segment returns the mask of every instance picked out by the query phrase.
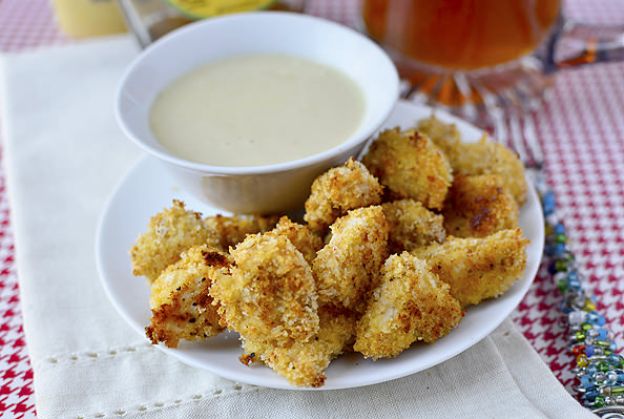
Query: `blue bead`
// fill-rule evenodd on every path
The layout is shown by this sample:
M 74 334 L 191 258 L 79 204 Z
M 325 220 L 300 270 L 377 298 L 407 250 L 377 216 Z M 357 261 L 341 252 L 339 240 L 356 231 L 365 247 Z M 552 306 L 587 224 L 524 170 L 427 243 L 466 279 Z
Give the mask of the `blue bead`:
M 543 209 L 545 214 L 548 215 L 552 214 L 554 212 L 556 204 L 555 197 L 554 193 L 551 191 L 547 191 L 544 195 L 542 199 Z
M 622 357 L 616 354 L 610 354 L 607 359 L 611 364 L 615 366 L 619 366 L 622 360 Z
M 586 388 L 592 385 L 592 383 L 590 377 L 586 375 L 582 376 L 580 378 L 581 385 L 585 388 Z
M 624 382 L 624 373 L 618 373 L 618 377 L 617 378 L 618 382 Z
M 593 355 L 595 351 L 595 347 L 592 345 L 587 345 L 585 349 L 586 356 L 589 357 L 593 356 Z
M 564 255 L 566 251 L 566 247 L 565 244 L 561 243 L 558 243 L 554 245 L 550 251 L 552 252 L 551 255 L 554 255 L 559 257 Z
M 598 339 L 601 340 L 605 340 L 607 337 L 607 330 L 603 329 L 599 329 L 598 332 Z
M 606 319 L 600 314 L 594 311 L 589 313 L 588 318 L 588 322 L 595 325 L 602 326 L 606 323 Z
M 559 223 L 554 228 L 555 235 L 556 234 L 565 234 L 565 228 L 563 224 Z
M 568 288 L 576 290 L 580 290 L 581 288 L 581 283 L 577 280 L 573 280 L 575 281 L 569 281 L 568 284 Z
M 593 390 L 585 393 L 584 398 L 585 400 L 592 401 L 599 395 L 599 392 L 595 390 Z
M 578 272 L 575 270 L 573 270 L 567 273 L 567 277 L 569 281 L 576 280 L 578 280 Z
M 544 248 L 544 250 L 547 256 L 551 256 L 555 255 L 555 245 L 546 245 Z

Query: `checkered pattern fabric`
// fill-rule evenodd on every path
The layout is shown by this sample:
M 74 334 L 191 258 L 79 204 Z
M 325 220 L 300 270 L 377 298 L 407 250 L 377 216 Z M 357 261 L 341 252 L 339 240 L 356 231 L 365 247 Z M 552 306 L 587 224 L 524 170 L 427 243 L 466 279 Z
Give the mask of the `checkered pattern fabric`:
M 609 64 L 565 72 L 558 75 L 552 99 L 544 109 L 533 116 L 539 138 L 545 153 L 548 178 L 557 193 L 559 207 L 567 213 L 565 218 L 580 265 L 589 278 L 589 285 L 598 298 L 598 307 L 606 316 L 620 349 L 624 346 L 624 112 L 624 64 Z M 14 251 L 9 212 L 3 175 L 0 171 L 0 416 L 8 418 L 31 417 L 35 415 L 33 379 L 23 332 L 19 301 L 19 291 L 13 256 Z M 560 296 L 554 284 L 539 274 L 528 294 L 513 315 L 515 322 L 562 383 L 570 388 L 573 378 L 569 371 L 574 359 L 566 352 L 567 334 L 558 310 Z M 0 0 L 0 51 L 9 52 L 71 42 L 57 28 L 50 5 L 47 0 Z M 574 0 L 565 2 L 565 14 L 581 22 L 624 25 L 624 6 L 620 0 Z M 351 26 L 359 25 L 358 0 L 308 0 L 308 13 L 329 18 Z

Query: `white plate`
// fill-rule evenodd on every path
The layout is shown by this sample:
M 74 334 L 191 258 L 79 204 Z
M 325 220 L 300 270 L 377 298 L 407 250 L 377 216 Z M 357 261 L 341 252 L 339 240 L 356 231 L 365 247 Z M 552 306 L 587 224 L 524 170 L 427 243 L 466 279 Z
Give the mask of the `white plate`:
M 185 201 L 188 207 L 208 215 L 216 211 L 188 195 L 180 189 L 161 167 L 161 163 L 151 158 L 145 158 L 132 168 L 115 190 L 105 209 L 98 227 L 96 246 L 97 265 L 103 285 L 113 305 L 138 334 L 144 335 L 144 327 L 149 323 L 150 313 L 148 300 L 149 290 L 146 280 L 132 276 L 129 250 L 139 234 L 144 231 L 151 216 L 169 206 L 173 197 Z M 351 388 L 382 382 L 406 376 L 434 366 L 468 349 L 492 332 L 517 306 L 527 291 L 538 269 L 544 241 L 542 212 L 536 192 L 529 183 L 528 199 L 520 214 L 520 223 L 525 235 L 529 239 L 527 267 L 523 276 L 509 291 L 499 298 L 470 308 L 457 328 L 448 335 L 433 344 L 416 344 L 396 358 L 372 362 L 352 353 L 333 361 L 327 371 L 327 381 L 320 390 Z M 272 388 L 295 389 L 283 378 L 264 366 L 246 367 L 238 361 L 241 351 L 237 334 L 225 333 L 201 343 L 183 342 L 177 350 L 158 345 L 163 351 L 194 367 L 202 368 L 230 380 Z M 393 127 L 399 125 L 405 128 L 413 126 L 416 120 L 430 116 L 432 109 L 400 101 L 384 127 Z M 456 123 L 465 141 L 477 141 L 482 132 L 470 124 L 438 111 L 437 116 L 442 120 Z

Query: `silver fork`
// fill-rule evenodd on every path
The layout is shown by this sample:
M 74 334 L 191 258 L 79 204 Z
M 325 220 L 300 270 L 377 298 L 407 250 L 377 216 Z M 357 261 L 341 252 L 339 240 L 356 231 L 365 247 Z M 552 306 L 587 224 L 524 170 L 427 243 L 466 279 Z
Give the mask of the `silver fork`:
M 587 282 L 578 269 L 574 256 L 568 246 L 568 240 L 561 218 L 557 215 L 554 192 L 547 185 L 544 174 L 544 157 L 531 115 L 525 116 L 517 112 L 511 111 L 505 115 L 495 112 L 490 112 L 490 119 L 496 139 L 516 152 L 527 169 L 530 178 L 535 185 L 541 199 L 545 217 L 546 233 L 544 260 L 548 265 L 548 272 L 563 295 L 562 313 L 569 330 L 569 350 L 576 359 L 576 367 L 571 371 L 577 378 L 578 385 L 574 389 L 579 400 L 585 406 L 601 417 L 624 418 L 624 358 L 616 353 L 615 343 L 612 338 L 613 334 L 605 327 L 606 318 L 596 311 L 595 299 L 586 288 Z

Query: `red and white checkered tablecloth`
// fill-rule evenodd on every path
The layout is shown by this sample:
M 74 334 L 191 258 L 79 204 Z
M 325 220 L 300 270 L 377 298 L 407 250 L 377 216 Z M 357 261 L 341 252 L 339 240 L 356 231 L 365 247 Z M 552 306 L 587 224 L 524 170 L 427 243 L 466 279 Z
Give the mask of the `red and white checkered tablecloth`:
M 551 101 L 535 118 L 539 138 L 544 149 L 549 180 L 556 192 L 559 205 L 568 214 L 565 219 L 580 264 L 589 278 L 590 286 L 599 299 L 598 309 L 605 313 L 620 350 L 624 346 L 624 63 L 595 66 L 559 74 Z M 0 415 L 4 418 L 34 417 L 35 413 L 32 372 L 22 326 L 18 280 L 15 270 L 13 240 L 4 177 L 0 170 Z M 513 320 L 563 384 L 571 389 L 572 379 L 569 369 L 574 359 L 566 351 L 567 336 L 558 309 L 561 298 L 554 284 L 538 275 L 528 294 L 513 315 Z M 32 48 L 72 42 L 58 31 L 48 0 L 0 0 L 0 52 L 15 52 Z M 566 2 L 566 14 L 584 22 L 614 24 L 624 24 L 624 4 L 619 0 L 573 0 Z M 358 0 L 308 0 L 308 12 L 352 25 L 357 22 Z

